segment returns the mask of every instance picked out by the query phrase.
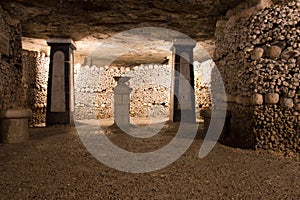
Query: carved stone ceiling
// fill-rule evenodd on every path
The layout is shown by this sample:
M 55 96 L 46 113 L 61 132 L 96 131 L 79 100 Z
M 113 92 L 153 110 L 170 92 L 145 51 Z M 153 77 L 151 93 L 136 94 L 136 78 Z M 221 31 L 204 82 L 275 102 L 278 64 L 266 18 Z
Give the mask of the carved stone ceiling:
M 10 13 L 13 18 L 20 20 L 22 27 L 22 34 L 24 37 L 24 42 L 28 42 L 25 46 L 30 44 L 29 38 L 46 39 L 53 37 L 61 37 L 72 38 L 76 41 L 78 49 L 78 56 L 85 57 L 89 52 L 89 41 L 94 44 L 115 34 L 124 31 L 135 28 L 150 27 L 156 27 L 165 28 L 181 32 L 197 41 L 202 41 L 205 47 L 205 43 L 212 44 L 213 36 L 217 19 L 225 15 L 227 11 L 244 0 L 47 0 L 11 0 L 9 1 L 0 1 L 1 7 Z M 157 53 L 149 51 L 147 55 L 154 55 Z M 163 60 L 165 54 L 159 58 Z

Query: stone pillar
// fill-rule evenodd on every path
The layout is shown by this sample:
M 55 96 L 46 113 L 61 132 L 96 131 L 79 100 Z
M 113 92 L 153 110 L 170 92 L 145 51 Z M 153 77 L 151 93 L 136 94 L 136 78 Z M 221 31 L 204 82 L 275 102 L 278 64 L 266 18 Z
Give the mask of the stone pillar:
M 51 45 L 50 62 L 48 82 L 47 104 L 46 121 L 46 125 L 69 124 L 73 122 L 72 116 L 74 112 L 74 76 L 73 72 L 74 58 L 73 59 L 74 50 L 76 49 L 75 44 L 72 39 L 49 39 L 47 42 L 50 47 Z
M 173 52 L 172 64 L 173 68 L 171 91 L 170 106 L 170 121 L 177 122 L 181 121 L 192 122 L 196 122 L 195 113 L 195 105 L 194 82 L 193 55 L 193 49 L 195 46 L 195 42 L 190 39 L 176 39 L 173 44 L 172 50 Z M 182 118 L 181 113 L 183 113 L 189 117 Z M 184 82 L 183 78 L 187 79 L 187 82 Z M 184 83 L 190 83 L 188 85 Z
M 2 111 L 0 114 L 0 128 L 1 142 L 4 143 L 19 143 L 27 141 L 29 136 L 28 121 L 28 120 L 32 115 L 32 111 L 29 109 L 8 109 L 10 110 Z
M 132 90 L 129 86 L 125 84 L 130 78 L 131 77 L 114 77 L 115 81 L 117 81 L 117 85 L 114 89 L 114 124 L 121 128 L 125 128 L 129 127 L 130 123 L 130 114 L 129 116 L 130 108 L 130 93 Z

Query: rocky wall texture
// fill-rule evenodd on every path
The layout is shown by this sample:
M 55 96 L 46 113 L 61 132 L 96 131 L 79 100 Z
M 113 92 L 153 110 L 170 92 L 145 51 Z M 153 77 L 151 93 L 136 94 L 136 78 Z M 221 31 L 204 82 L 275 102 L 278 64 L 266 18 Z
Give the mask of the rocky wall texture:
M 240 12 L 244 14 L 227 15 L 227 19 L 218 21 L 216 33 L 216 46 L 215 57 L 216 63 L 223 77 L 227 95 L 228 107 L 232 114 L 232 128 L 230 141 L 241 147 L 252 147 L 257 149 L 261 148 L 289 154 L 299 154 L 300 150 L 300 108 L 300 90 L 299 86 L 300 74 L 300 1 L 296 0 L 275 5 L 267 4 L 263 5 L 262 3 Z M 244 125 L 245 129 L 241 129 Z
M 113 117 L 113 89 L 116 85 L 116 81 L 112 78 L 115 76 L 128 76 L 132 78 L 128 81 L 129 85 L 132 89 L 130 100 L 130 116 L 135 117 L 167 118 L 169 114 L 169 110 L 171 81 L 171 67 L 167 65 L 145 65 L 137 66 L 132 68 L 128 67 L 106 67 L 86 66 L 80 67 L 79 65 L 75 67 L 75 105 L 76 109 L 75 114 L 76 119 L 88 119 L 97 117 L 100 118 L 108 118 Z M 195 67 L 199 70 L 195 70 L 196 90 L 195 88 L 197 102 L 196 100 L 197 107 L 205 108 L 210 106 L 210 92 L 208 80 L 209 78 L 204 79 L 204 75 L 206 77 L 210 75 L 209 72 L 210 65 L 200 65 Z
M 14 20 L 0 7 L 0 34 L 5 37 L 9 39 L 9 48 L 8 55 L 4 54 L 0 52 L 1 56 L 0 57 L 0 111 L 12 108 L 16 108 L 21 106 L 24 99 L 22 96 L 22 92 L 20 82 L 21 77 L 22 73 L 21 47 L 21 27 L 18 22 Z
M 31 126 L 41 126 L 45 125 L 46 112 L 47 92 L 48 73 L 49 67 L 49 61 L 50 61 L 49 57 L 46 57 L 44 53 L 42 53 L 31 51 L 23 50 L 22 54 L 23 68 L 23 74 L 22 81 L 25 89 L 25 93 L 26 99 L 25 97 L 24 107 L 32 109 L 32 116 L 29 121 Z

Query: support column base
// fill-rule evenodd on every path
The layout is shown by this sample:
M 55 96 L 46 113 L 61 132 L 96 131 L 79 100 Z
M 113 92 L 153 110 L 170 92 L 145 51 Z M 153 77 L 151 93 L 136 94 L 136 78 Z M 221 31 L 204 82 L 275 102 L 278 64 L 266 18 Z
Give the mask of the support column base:
M 46 116 L 46 126 L 59 125 L 65 125 L 70 124 L 70 125 L 74 124 L 74 120 L 70 118 L 70 114 L 71 116 L 73 115 L 67 112 L 48 112 Z
M 29 109 L 10 109 L 1 113 L 0 114 L 0 126 L 1 142 L 4 143 L 21 143 L 27 141 L 29 137 L 29 129 L 28 120 L 32 115 L 32 111 Z

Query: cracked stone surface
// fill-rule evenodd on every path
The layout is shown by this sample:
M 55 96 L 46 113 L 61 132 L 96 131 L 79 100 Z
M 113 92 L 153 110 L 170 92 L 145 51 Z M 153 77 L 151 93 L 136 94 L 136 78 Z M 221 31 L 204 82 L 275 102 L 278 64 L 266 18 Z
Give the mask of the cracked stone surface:
M 176 30 L 188 35 L 196 40 L 202 40 L 212 37 L 215 29 L 215 23 L 219 17 L 225 15 L 227 11 L 244 0 L 177 0 L 173 1 L 165 0 L 142 0 L 144 1 L 132 0 L 57 0 L 48 1 L 42 0 L 11 0 L 0 2 L 0 5 L 12 15 L 16 19 L 21 21 L 23 29 L 23 36 L 37 38 L 62 37 L 70 37 L 75 40 L 79 40 L 87 36 L 92 34 L 97 38 L 102 39 L 114 33 L 134 28 L 151 26 L 171 29 Z
M 214 49 L 213 36 L 216 22 L 220 17 L 225 16 L 227 11 L 233 8 L 241 2 L 254 2 L 258 0 L 229 0 L 225 1 L 221 0 L 178 0 L 174 1 L 160 0 L 146 0 L 142 1 L 134 0 L 111 0 L 107 1 L 101 0 L 54 0 L 50 1 L 40 0 L 10 0 L 12 1 L 0 2 L 1 7 L 5 10 L 12 16 L 14 23 L 19 20 L 22 26 L 23 48 L 36 51 L 50 52 L 45 40 L 54 37 L 62 37 L 73 38 L 76 42 L 78 47 L 76 54 L 75 61 L 79 63 L 83 63 L 86 56 L 88 56 L 95 47 L 104 40 L 122 31 L 126 31 L 134 28 L 153 27 L 165 28 L 183 33 L 200 43 L 197 47 L 202 44 L 211 55 Z M 164 63 L 170 52 L 151 48 L 149 49 L 136 49 L 136 52 L 127 53 L 118 59 L 115 64 L 120 65 L 138 65 L 142 63 L 156 63 L 160 64 Z M 163 48 L 167 49 L 171 46 L 170 41 L 156 41 L 155 45 L 163 45 Z M 199 61 L 207 59 L 207 55 L 199 53 L 195 55 L 195 60 Z M 145 56 L 140 56 L 137 52 Z M 109 51 L 105 54 L 111 54 Z

